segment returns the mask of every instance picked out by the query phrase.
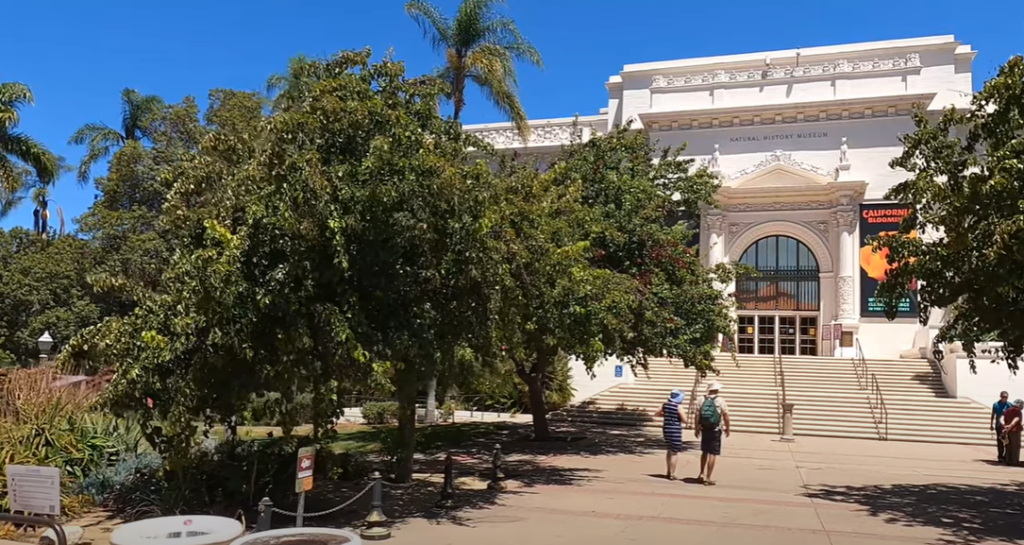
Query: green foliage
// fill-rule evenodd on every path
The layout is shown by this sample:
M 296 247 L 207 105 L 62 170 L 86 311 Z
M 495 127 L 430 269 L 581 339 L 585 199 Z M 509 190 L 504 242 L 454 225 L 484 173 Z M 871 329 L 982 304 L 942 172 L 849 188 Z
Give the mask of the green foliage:
M 911 213 L 902 220 L 900 234 L 877 239 L 876 245 L 888 252 L 887 262 L 893 267 L 877 293 L 886 303 L 887 317 L 894 318 L 897 301 L 915 278 L 918 283 L 921 321 L 926 323 L 932 309 L 947 309 L 946 319 L 934 341 L 938 343 L 961 341 L 966 352 L 974 358 L 976 343 L 994 338 L 1004 343 L 999 355 L 1015 371 L 1024 352 L 1024 215 L 1020 205 L 1024 200 L 1024 57 L 1014 56 L 973 96 L 970 109 L 947 108 L 936 122 L 929 113 L 919 109 L 913 116 L 917 131 L 903 136 L 904 151 L 890 166 L 908 171 L 912 177 L 890 189 L 886 197 L 911 206 Z M 908 236 L 914 230 L 919 236 Z
M 544 395 L 554 359 L 560 352 L 580 359 L 590 368 L 603 358 L 614 356 L 632 365 L 644 365 L 646 354 L 668 355 L 704 372 L 711 369 L 719 334 L 730 334 L 730 304 L 717 285 L 729 282 L 733 273 L 729 266 L 705 267 L 689 244 L 693 234 L 675 220 L 682 210 L 698 210 L 711 203 L 718 184 L 713 176 L 678 155 L 681 150 L 660 149 L 643 134 L 623 128 L 564 148 L 545 173 L 508 161 L 503 165 L 501 230 L 496 234 L 502 249 L 497 337 L 515 367 L 516 375 L 528 385 L 536 437 L 548 436 Z
M 59 388 L 53 384 L 60 376 L 51 368 L 10 371 L 0 386 L 0 499 L 0 510 L 9 510 L 3 466 L 10 464 L 54 466 L 61 469 L 63 478 L 62 489 L 64 510 L 74 516 L 83 505 L 75 497 L 81 483 L 128 455 L 136 454 L 143 446 L 140 430 L 135 422 L 115 418 L 99 411 L 95 403 L 97 392 L 95 385 Z
M 387 383 L 398 390 L 404 408 L 399 418 L 405 446 L 412 447 L 414 389 L 435 364 L 437 355 L 464 343 L 481 345 L 489 315 L 488 222 L 491 174 L 485 165 L 468 161 L 469 139 L 457 123 L 441 119 L 433 106 L 444 87 L 433 79 L 406 79 L 402 65 L 388 60 L 370 65 L 367 53 L 344 53 L 328 61 L 305 64 L 297 78 L 306 84 L 296 106 L 264 118 L 262 98 L 235 94 L 217 103 L 236 113 L 230 118 L 207 119 L 206 132 L 194 151 L 186 151 L 160 176 L 173 182 L 162 209 L 161 224 L 173 253 L 159 279 L 157 292 L 135 300 L 135 309 L 87 331 L 77 339 L 65 359 L 102 357 L 116 366 L 109 398 L 119 409 L 140 408 L 147 397 L 154 400 L 152 412 L 168 442 L 168 465 L 173 468 L 186 462 L 196 439 L 194 419 L 208 412 L 225 417 L 243 412 L 252 395 L 278 391 L 289 403 L 300 393 L 311 393 L 314 429 L 324 430 L 341 408 L 341 395 L 359 385 L 382 391 Z M 411 472 L 412 450 L 406 450 L 403 462 Z
M 392 424 L 397 422 L 399 409 L 397 402 L 367 402 L 361 406 L 361 413 L 367 425 L 379 425 Z
M 36 190 L 37 203 L 45 197 L 45 190 L 55 182 L 63 167 L 63 160 L 51 152 L 45 146 L 28 135 L 18 130 L 22 108 L 33 104 L 34 98 L 30 88 L 22 83 L 10 82 L 0 82 L 0 219 L 6 217 L 24 198 L 29 191 Z
M 0 367 L 31 365 L 38 361 L 37 339 L 47 330 L 57 343 L 54 348 L 59 348 L 79 331 L 100 322 L 105 310 L 96 298 L 88 279 L 98 261 L 88 241 L 69 236 L 51 240 L 38 237 L 24 229 L 16 228 L 9 231 L 0 230 Z
M 466 103 L 466 85 L 471 82 L 479 87 L 485 98 L 500 112 L 511 120 L 523 138 L 527 137 L 529 130 L 526 116 L 518 99 L 515 62 L 525 62 L 539 68 L 543 66 L 540 55 L 533 45 L 522 36 L 511 18 L 495 11 L 502 0 L 462 0 L 453 18 L 449 20 L 437 7 L 424 0 L 410 0 L 405 7 L 406 13 L 415 21 L 435 51 L 444 56 L 445 62 L 436 75 L 447 84 L 446 96 L 453 103 L 454 111 L 453 116 L 457 121 Z
M 69 145 L 86 145 L 86 152 L 81 161 L 77 174 L 79 182 L 83 184 L 89 181 L 91 167 L 97 162 L 110 156 L 116 148 L 123 146 L 129 142 L 141 142 L 149 138 L 152 118 L 163 106 L 163 100 L 153 95 L 144 95 L 133 89 L 126 88 L 121 91 L 122 118 L 119 130 L 102 123 L 87 123 L 74 132 L 68 141 Z

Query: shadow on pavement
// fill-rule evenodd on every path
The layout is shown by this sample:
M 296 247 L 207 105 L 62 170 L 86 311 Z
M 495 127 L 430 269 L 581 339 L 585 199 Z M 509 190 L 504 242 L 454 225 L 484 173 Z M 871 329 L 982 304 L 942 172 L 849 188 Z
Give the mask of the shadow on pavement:
M 861 486 L 832 486 L 826 485 L 814 487 L 802 495 L 812 499 L 863 506 L 870 515 L 881 519 L 888 523 L 911 527 L 929 527 L 941 530 L 947 534 L 939 543 L 958 544 L 976 544 L 986 542 L 1015 542 L 1024 538 L 1024 482 L 1017 481 L 1001 484 L 979 485 L 947 484 L 904 484 Z
M 528 423 L 487 424 L 487 433 L 467 434 L 467 441 L 455 447 L 433 449 L 416 461 L 416 473 L 429 479 L 419 479 L 410 484 L 385 484 L 383 512 L 397 525 L 412 518 L 466 525 L 471 513 L 500 505 L 503 496 L 539 493 L 530 489 L 540 486 L 577 486 L 600 478 L 601 470 L 572 466 L 571 459 L 562 455 L 581 457 L 644 454 L 665 448 L 662 439 L 638 429 L 572 424 L 552 424 L 552 434 L 564 440 L 548 442 L 532 442 L 532 428 Z M 335 483 L 323 483 L 306 501 L 306 512 L 313 513 L 337 505 L 361 491 L 366 483 Z M 303 526 L 360 527 L 370 508 L 370 494 L 366 494 L 349 506 L 331 514 L 306 519 Z M 444 454 L 452 454 L 457 491 L 449 509 L 435 508 L 440 496 Z M 491 473 L 491 458 L 495 444 L 501 444 L 504 457 L 502 467 L 508 486 L 508 490 L 496 491 L 484 489 Z M 274 515 L 274 527 L 292 526 L 292 518 Z M 293 512 L 295 504 L 277 506 Z

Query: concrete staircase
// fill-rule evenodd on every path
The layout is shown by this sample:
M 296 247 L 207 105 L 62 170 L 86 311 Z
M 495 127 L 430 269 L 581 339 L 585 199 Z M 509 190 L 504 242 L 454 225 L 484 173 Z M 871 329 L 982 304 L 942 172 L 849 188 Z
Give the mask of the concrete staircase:
M 939 373 L 925 360 L 866 360 L 867 374 L 859 378 L 850 358 L 808 357 L 783 357 L 787 401 L 794 403 L 794 433 L 798 436 L 818 436 L 940 443 L 991 445 L 996 440 L 988 428 L 989 409 L 972 402 L 947 397 Z M 699 380 L 694 371 L 665 359 L 652 360 L 646 373 L 641 371 L 634 383 L 614 387 L 572 408 L 556 413 L 554 417 L 568 420 L 614 424 L 660 426 L 660 420 L 652 417 L 673 388 L 686 392 L 687 404 L 704 394 L 708 383 L 717 379 L 722 385 L 721 394 L 729 405 L 733 431 L 780 434 L 782 393 L 772 357 L 738 356 L 735 364 L 726 356 L 718 362 L 719 375 Z M 873 386 L 875 381 L 881 394 L 880 402 Z M 697 408 L 691 403 L 691 413 Z

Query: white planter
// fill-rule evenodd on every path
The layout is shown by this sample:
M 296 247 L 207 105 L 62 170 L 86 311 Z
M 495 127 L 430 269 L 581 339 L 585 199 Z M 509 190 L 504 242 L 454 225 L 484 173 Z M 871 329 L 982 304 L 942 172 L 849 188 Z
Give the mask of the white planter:
M 183 516 L 162 517 L 134 522 L 122 525 L 112 532 L 110 538 L 110 545 L 227 545 L 240 536 L 243 532 L 242 524 L 234 519 L 223 517 L 200 515 L 187 515 Z
M 288 528 L 252 533 L 234 540 L 230 545 L 307 545 L 312 541 L 317 545 L 361 545 L 361 540 L 359 536 L 349 531 L 338 529 L 309 527 L 311 528 Z

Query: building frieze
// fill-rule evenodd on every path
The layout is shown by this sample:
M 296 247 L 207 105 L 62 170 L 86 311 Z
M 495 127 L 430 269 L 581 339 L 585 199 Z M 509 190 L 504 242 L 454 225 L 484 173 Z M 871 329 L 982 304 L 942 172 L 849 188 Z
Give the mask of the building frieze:
M 696 74 L 668 75 L 656 75 L 652 78 L 651 89 L 692 87 L 731 83 L 739 83 L 772 80 L 786 80 L 834 75 L 870 73 L 921 68 L 920 54 L 911 53 L 904 56 L 886 59 L 879 59 L 852 61 L 844 60 L 800 66 L 787 66 L 781 67 L 769 66 L 763 69 L 725 70 L 717 70 Z

